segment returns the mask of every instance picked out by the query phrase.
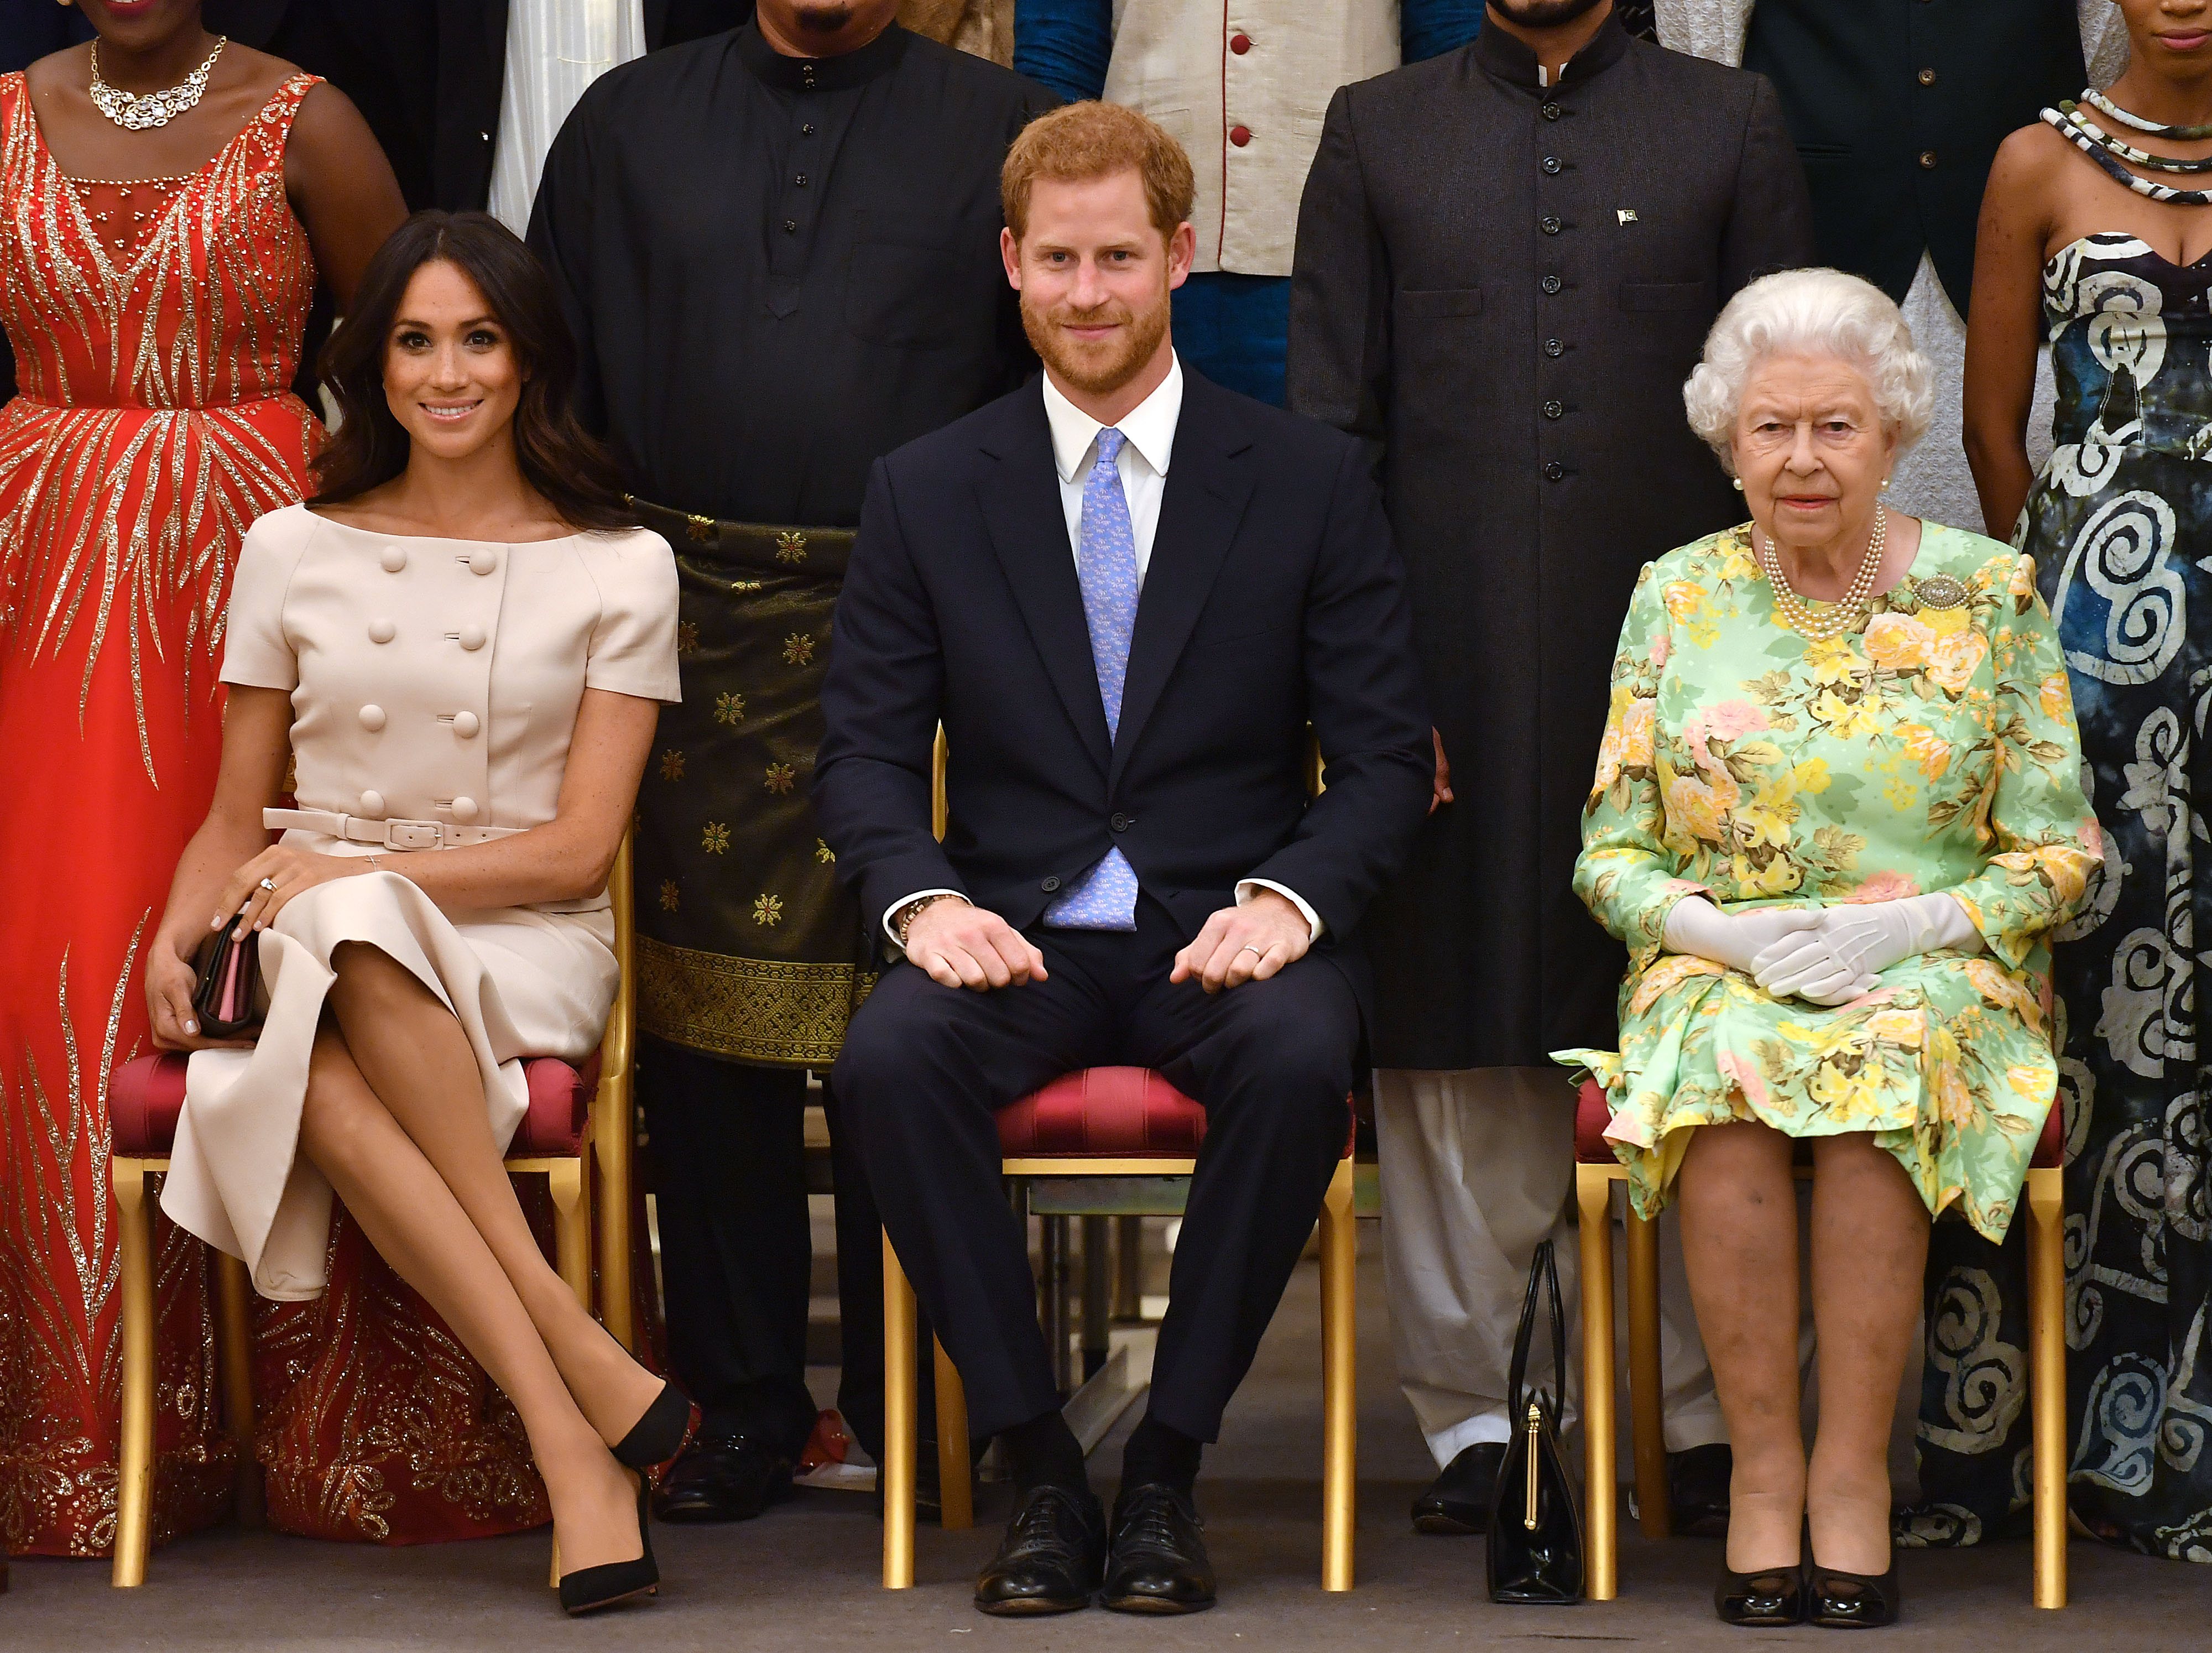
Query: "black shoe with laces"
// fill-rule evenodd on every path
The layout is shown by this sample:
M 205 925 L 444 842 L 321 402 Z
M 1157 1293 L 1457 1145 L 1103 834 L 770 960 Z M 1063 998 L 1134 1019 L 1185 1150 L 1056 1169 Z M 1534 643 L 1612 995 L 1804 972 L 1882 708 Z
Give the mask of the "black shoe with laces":
M 696 1436 L 665 1474 L 653 1497 L 653 1512 L 662 1521 L 675 1523 L 734 1522 L 757 1517 L 772 1504 L 792 1497 L 793 1465 L 790 1456 L 751 1436 L 738 1434 Z
M 974 1600 L 978 1610 L 997 1616 L 1027 1616 L 1066 1613 L 1087 1607 L 1103 1572 L 1106 1547 L 1105 1527 L 1099 1501 L 1085 1489 L 1077 1490 L 1048 1484 L 1037 1486 L 1019 1498 L 997 1553 L 977 1577 Z
M 1123 1488 L 1115 1503 L 1103 1604 L 1112 1611 L 1143 1613 L 1182 1613 L 1201 1611 L 1215 1604 L 1216 1582 L 1203 1539 L 1203 1524 L 1188 1495 L 1160 1483 Z

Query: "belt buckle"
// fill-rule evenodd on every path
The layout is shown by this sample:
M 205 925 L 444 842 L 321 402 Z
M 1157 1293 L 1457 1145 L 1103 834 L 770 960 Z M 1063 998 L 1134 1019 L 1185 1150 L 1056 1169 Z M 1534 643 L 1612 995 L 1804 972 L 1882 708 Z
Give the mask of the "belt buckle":
M 385 823 L 385 846 L 395 851 L 434 849 L 443 847 L 443 829 L 441 823 L 404 821 L 389 821 Z

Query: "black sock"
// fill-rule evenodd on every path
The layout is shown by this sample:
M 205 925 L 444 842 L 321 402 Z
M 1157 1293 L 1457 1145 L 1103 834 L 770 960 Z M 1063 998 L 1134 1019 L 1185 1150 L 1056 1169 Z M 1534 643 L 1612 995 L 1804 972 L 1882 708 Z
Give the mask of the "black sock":
M 1130 1436 L 1124 1450 L 1121 1485 L 1125 1488 L 1150 1484 L 1164 1484 L 1188 1497 L 1193 1493 L 1204 1443 L 1158 1421 L 1149 1412 Z
M 997 1437 L 1008 1459 L 1018 1496 L 1024 1496 L 1042 1485 L 1089 1492 L 1083 1448 L 1057 1409 L 1000 1432 Z

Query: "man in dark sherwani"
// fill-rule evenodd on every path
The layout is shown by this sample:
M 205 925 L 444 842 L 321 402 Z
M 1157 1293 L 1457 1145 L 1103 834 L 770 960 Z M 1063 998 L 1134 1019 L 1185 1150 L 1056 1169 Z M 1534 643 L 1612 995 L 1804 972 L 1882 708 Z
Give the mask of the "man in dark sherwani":
M 1480 1530 L 1506 1438 L 1506 1358 L 1534 1248 L 1562 1229 L 1572 1158 L 1572 1079 L 1547 1054 L 1570 1045 L 1613 1046 L 1625 953 L 1590 918 L 1570 887 L 1622 617 L 1642 564 L 1742 517 L 1727 477 L 1686 424 L 1680 391 L 1721 306 L 1756 275 L 1813 261 L 1810 210 L 1800 163 L 1765 81 L 1631 39 L 1608 0 L 1490 0 L 1484 31 L 1468 47 L 1338 91 L 1302 201 L 1291 308 L 1289 404 L 1369 441 L 1414 594 L 1417 643 L 1437 726 L 1437 803 L 1407 868 L 1374 905 L 1366 927 L 1379 988 L 1371 1035 L 1393 1317 L 1401 1376 L 1442 1473 L 1413 1511 L 1422 1531 Z M 1724 1432 L 1673 1249 L 1664 1345 L 1669 1447 L 1677 1448 L 1678 1519 L 1713 1521 L 1727 1501 Z

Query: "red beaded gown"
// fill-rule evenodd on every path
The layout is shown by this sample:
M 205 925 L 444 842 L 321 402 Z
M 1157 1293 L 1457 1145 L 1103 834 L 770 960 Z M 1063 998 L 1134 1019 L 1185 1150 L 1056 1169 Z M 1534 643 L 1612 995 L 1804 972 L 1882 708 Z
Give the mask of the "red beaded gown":
M 183 178 L 100 183 L 67 179 L 44 145 L 21 73 L 0 76 L 0 316 L 15 349 L 21 394 L 0 410 L 0 1547 L 19 1553 L 97 1555 L 113 1541 L 119 1404 L 118 1274 L 108 1177 L 107 1073 L 149 1045 L 140 964 L 182 848 L 205 815 L 222 750 L 217 665 L 240 539 L 254 518 L 300 499 L 323 427 L 290 390 L 316 270 L 285 191 L 283 145 L 313 76 L 292 77 L 210 162 Z M 412 1542 L 517 1529 L 548 1517 L 515 1415 L 455 1340 L 343 1220 L 334 1233 L 331 1290 L 317 1303 L 255 1304 L 259 1443 L 273 1523 L 320 1536 Z M 225 1514 L 235 1464 L 218 1424 L 207 1255 L 196 1240 L 157 1224 L 156 1538 L 204 1525 Z

